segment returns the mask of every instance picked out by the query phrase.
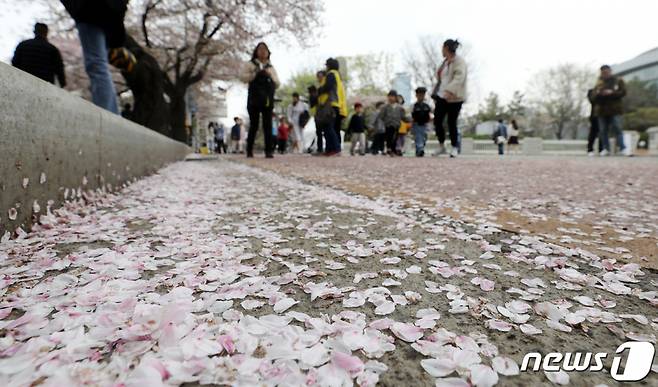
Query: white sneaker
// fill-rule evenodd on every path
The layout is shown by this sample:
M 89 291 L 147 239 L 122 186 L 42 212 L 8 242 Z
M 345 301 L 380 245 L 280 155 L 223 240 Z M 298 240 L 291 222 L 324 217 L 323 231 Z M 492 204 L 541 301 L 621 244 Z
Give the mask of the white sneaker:
M 456 148 L 452 148 L 451 152 L 450 153 L 450 157 L 452 158 L 456 158 L 458 155 L 458 149 Z
M 588 156 L 590 157 L 594 157 L 595 155 L 596 154 L 592 151 L 593 152 L 588 152 Z
M 608 150 L 605 150 L 605 149 L 601 151 L 599 155 L 602 157 L 605 157 L 609 155 L 609 154 Z
M 440 145 L 438 150 L 437 155 L 442 155 L 447 153 L 446 150 L 446 149 L 444 145 Z

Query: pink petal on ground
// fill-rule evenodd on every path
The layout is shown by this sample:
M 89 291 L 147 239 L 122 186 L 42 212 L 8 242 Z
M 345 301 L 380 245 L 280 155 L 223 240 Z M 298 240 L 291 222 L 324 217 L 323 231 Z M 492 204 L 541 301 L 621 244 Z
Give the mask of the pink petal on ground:
M 384 301 L 383 303 L 378 306 L 375 310 L 375 314 L 380 315 L 387 315 L 391 313 L 395 310 L 395 303 L 390 301 Z
M 346 371 L 351 375 L 355 375 L 363 371 L 364 367 L 364 363 L 358 357 L 343 353 L 338 351 L 334 351 L 331 356 L 331 363 L 338 368 L 342 369 Z
M 423 337 L 424 330 L 422 328 L 409 324 L 398 322 L 394 322 L 389 329 L 398 337 L 398 338 L 407 342 L 414 342 Z
M 275 303 L 275 304 L 273 308 L 274 312 L 279 313 L 285 312 L 287 310 L 294 305 L 298 303 L 298 302 L 291 298 L 284 298 Z
M 513 325 L 504 321 L 495 319 L 490 319 L 485 322 L 485 326 L 490 329 L 499 331 L 506 332 L 510 331 L 512 329 Z
M 561 371 L 554 372 L 550 372 L 544 371 L 544 373 L 547 379 L 553 383 L 561 385 L 568 385 L 570 381 L 570 378 L 568 374 L 564 371 L 560 370 Z
M 235 351 L 235 345 L 233 340 L 231 336 L 227 335 L 222 335 L 218 337 L 218 340 L 221 345 L 228 354 L 233 354 Z
M 497 384 L 499 379 L 498 374 L 492 369 L 488 366 L 480 364 L 470 367 L 471 375 L 470 380 L 472 384 L 476 387 L 491 387 Z
M 471 384 L 465 380 L 459 378 L 453 377 L 449 378 L 445 378 L 437 379 L 436 382 L 435 386 L 438 387 L 471 387 Z
M 493 369 L 501 375 L 510 376 L 518 375 L 520 372 L 518 364 L 512 359 L 507 357 L 495 357 L 491 362 Z
M 434 377 L 438 378 L 447 376 L 453 373 L 457 368 L 457 366 L 453 360 L 448 358 L 442 358 L 438 359 L 427 359 L 421 360 L 421 365 L 424 370 L 429 374 Z
M 530 324 L 521 324 L 519 328 L 524 334 L 531 335 L 541 334 L 543 331 Z

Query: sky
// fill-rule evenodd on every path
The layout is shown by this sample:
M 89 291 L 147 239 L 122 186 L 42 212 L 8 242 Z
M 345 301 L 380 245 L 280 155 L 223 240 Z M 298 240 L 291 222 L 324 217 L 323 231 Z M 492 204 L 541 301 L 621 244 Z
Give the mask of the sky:
M 416 42 L 421 35 L 433 35 L 457 38 L 472 47 L 469 57 L 475 73 L 469 88 L 469 107 L 476 107 L 489 92 L 497 92 L 506 101 L 516 89 L 525 91 L 529 79 L 540 70 L 563 63 L 570 62 L 589 65 L 596 68 L 605 63 L 615 64 L 632 58 L 658 45 L 658 36 L 655 32 L 658 1 L 652 0 L 443 0 L 325 0 L 324 25 L 313 47 L 302 49 L 292 44 L 274 43 L 272 60 L 283 81 L 300 70 L 320 68 L 327 57 L 384 52 L 389 52 L 398 58 L 395 71 L 404 71 L 401 55 L 405 46 Z M 20 12 L 0 15 L 0 60 L 8 61 L 16 44 L 22 39 L 30 36 L 33 23 L 39 12 L 26 4 Z M 239 89 L 229 94 L 229 116 L 242 111 L 244 95 Z

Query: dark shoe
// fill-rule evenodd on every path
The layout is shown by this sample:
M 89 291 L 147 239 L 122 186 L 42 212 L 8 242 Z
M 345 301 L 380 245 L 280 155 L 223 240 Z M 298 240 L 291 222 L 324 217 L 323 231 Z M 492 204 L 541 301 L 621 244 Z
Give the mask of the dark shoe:
M 273 159 L 274 157 L 274 155 L 270 153 L 266 154 L 265 158 L 269 159 Z
M 245 157 L 249 158 L 253 158 L 254 156 L 252 152 L 247 152 L 247 156 Z

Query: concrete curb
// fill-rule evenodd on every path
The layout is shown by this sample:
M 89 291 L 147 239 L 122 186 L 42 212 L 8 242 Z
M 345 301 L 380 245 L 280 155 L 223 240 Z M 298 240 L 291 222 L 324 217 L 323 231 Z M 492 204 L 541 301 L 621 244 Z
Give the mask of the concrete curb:
M 64 192 L 69 192 L 68 199 L 87 191 L 112 191 L 123 186 L 126 182 L 153 173 L 168 163 L 184 159 L 192 151 L 189 147 L 103 110 L 88 102 L 50 84 L 0 62 L 0 236 L 19 228 L 28 229 L 39 215 L 45 214 L 47 205 L 56 208 L 66 200 Z M 34 207 L 41 207 L 37 214 Z

